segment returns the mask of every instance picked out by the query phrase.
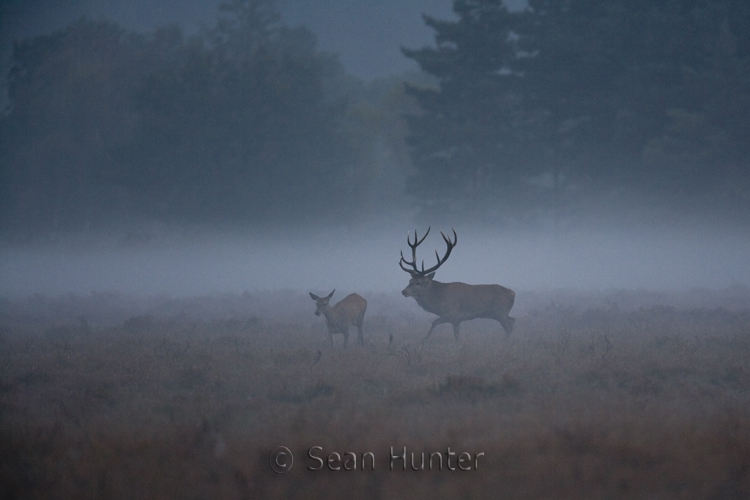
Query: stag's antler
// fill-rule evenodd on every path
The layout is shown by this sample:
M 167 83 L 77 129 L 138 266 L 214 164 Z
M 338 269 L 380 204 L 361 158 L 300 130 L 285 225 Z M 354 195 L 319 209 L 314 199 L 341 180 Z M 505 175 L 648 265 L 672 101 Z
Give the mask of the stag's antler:
M 412 250 L 412 261 L 407 261 L 404 257 L 401 251 L 401 258 L 399 264 L 401 268 L 405 271 L 410 273 L 413 272 L 419 273 L 416 263 L 416 250 L 417 246 L 421 244 L 428 235 L 430 231 L 431 227 L 429 227 L 422 239 L 418 239 L 417 232 L 415 228 L 415 236 L 414 243 L 411 242 L 409 234 L 407 232 L 407 242 Z M 411 265 L 412 270 L 406 269 L 403 264 Z
M 448 258 L 453 248 L 457 243 L 457 234 L 453 228 L 453 234 L 454 240 L 452 241 L 441 232 L 441 234 L 447 246 L 447 250 L 442 260 L 436 250 L 437 264 L 434 266 L 426 270 L 424 268 L 424 261 L 422 261 L 421 270 L 417 268 L 416 259 L 416 248 L 422 243 L 429 233 L 431 228 L 428 228 L 428 230 L 420 240 L 415 229 L 415 234 L 414 243 L 412 243 L 409 235 L 407 235 L 407 242 L 412 251 L 412 260 L 408 261 L 403 257 L 403 252 L 401 252 L 401 258 L 399 264 L 402 269 L 410 274 L 414 273 L 421 276 L 424 276 L 437 270 Z M 404 264 L 411 266 L 412 269 L 407 269 Z

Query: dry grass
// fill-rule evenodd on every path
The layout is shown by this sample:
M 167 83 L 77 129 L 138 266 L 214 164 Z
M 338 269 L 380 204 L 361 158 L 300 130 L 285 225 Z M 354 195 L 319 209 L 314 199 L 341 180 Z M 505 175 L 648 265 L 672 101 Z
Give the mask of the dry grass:
M 330 348 L 322 320 L 313 316 L 314 305 L 300 293 L 280 292 L 272 296 L 232 295 L 176 300 L 165 298 L 142 301 L 116 296 L 5 299 L 0 305 L 0 496 L 7 498 L 331 498 L 347 496 L 369 498 L 441 497 L 464 498 L 750 498 L 750 316 L 744 296 L 734 297 L 733 309 L 645 305 L 619 306 L 609 297 L 541 293 L 519 307 L 516 331 L 507 339 L 496 322 L 479 320 L 463 324 L 461 342 L 455 343 L 449 326 L 439 328 L 423 348 L 419 346 L 430 319 L 401 297 L 370 296 L 364 347 Z M 418 463 L 421 452 L 483 452 L 476 471 L 415 471 L 389 470 L 390 447 L 400 451 L 405 445 Z M 316 445 L 328 452 L 375 453 L 376 471 L 310 471 L 307 450 Z M 283 444 L 295 453 L 295 466 L 286 474 L 275 474 L 269 467 L 269 452 Z

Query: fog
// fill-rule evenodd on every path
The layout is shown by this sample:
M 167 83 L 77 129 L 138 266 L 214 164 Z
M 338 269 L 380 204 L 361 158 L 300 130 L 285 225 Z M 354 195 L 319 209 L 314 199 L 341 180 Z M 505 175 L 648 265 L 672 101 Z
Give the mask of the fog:
M 471 0 L 66 0 L 0 0 L 0 464 L 0 498 L 109 498 L 306 498 L 322 490 L 336 497 L 409 498 L 750 498 L 750 111 L 750 9 L 738 1 L 686 2 Z M 458 238 L 434 280 L 509 287 L 423 286 L 419 302 L 401 295 L 410 278 L 398 261 L 431 228 L 414 258 L 429 268 L 447 252 L 441 232 Z M 336 290 L 320 318 L 307 292 L 325 296 Z M 329 459 L 311 468 L 314 449 Z M 474 475 L 465 472 L 465 456 L 474 457 Z
M 4 231 L 0 253 L 0 295 L 115 292 L 179 295 L 285 289 L 325 291 L 332 289 L 388 292 L 401 290 L 407 278 L 397 265 L 408 231 L 434 229 L 419 254 L 429 264 L 444 247 L 438 231 L 458 230 L 459 246 L 437 274 L 437 280 L 503 284 L 518 290 L 623 288 L 659 290 L 714 289 L 750 281 L 750 237 L 743 208 L 747 202 L 745 114 L 707 100 L 676 114 L 685 102 L 650 102 L 652 81 L 660 81 L 664 95 L 681 95 L 686 86 L 645 74 L 634 88 L 625 70 L 609 69 L 620 93 L 616 111 L 597 96 L 612 94 L 609 84 L 598 88 L 597 67 L 584 54 L 575 77 L 583 95 L 570 105 L 568 88 L 546 85 L 569 78 L 543 61 L 567 57 L 562 44 L 539 45 L 538 67 L 517 74 L 510 70 L 526 57 L 507 35 L 495 56 L 484 54 L 485 40 L 470 38 L 451 41 L 479 57 L 490 83 L 472 88 L 473 73 L 461 82 L 468 88 L 455 94 L 442 75 L 471 70 L 450 57 L 451 44 L 434 44 L 455 35 L 425 23 L 422 12 L 448 22 L 457 18 L 449 1 L 380 2 L 365 5 L 332 0 L 318 4 L 289 0 L 277 2 L 235 2 L 229 17 L 240 20 L 247 5 L 275 5 L 282 23 L 310 28 L 308 35 L 292 35 L 264 17 L 281 60 L 317 61 L 312 74 L 304 63 L 268 74 L 263 86 L 256 81 L 255 65 L 265 64 L 245 45 L 257 28 L 253 23 L 216 24 L 218 2 L 162 3 L 89 2 L 51 7 L 49 2 L 4 5 L 3 43 L 7 52 L 11 37 L 26 38 L 15 55 L 16 73 L 8 89 L 12 103 L 3 117 L 4 168 L 0 227 Z M 656 222 L 634 202 L 623 203 L 639 221 L 626 226 L 593 214 L 619 192 L 669 207 L 671 215 Z M 370 82 L 362 79 L 403 73 L 423 67 L 441 92 L 452 116 L 472 115 L 473 121 L 444 124 L 445 110 L 426 94 L 404 92 L 401 77 Z M 206 41 L 199 58 L 194 59 L 195 44 L 168 29 L 150 38 L 126 38 L 119 29 L 148 33 L 173 22 L 190 34 L 213 27 L 226 30 L 219 46 Z M 693 90 L 695 96 L 731 97 L 743 79 L 730 71 Z M 528 90 L 539 84 L 548 95 L 547 109 L 536 109 L 533 89 L 525 101 L 514 93 L 522 74 Z M 539 228 L 538 221 L 568 214 L 578 219 L 578 228 Z M 645 48 L 644 69 L 672 61 Z M 510 16 L 491 18 L 496 31 L 519 29 Z M 510 110 L 485 105 L 499 96 L 527 107 Z M 691 223 L 703 210 L 713 210 L 721 224 Z M 714 78 L 715 66 L 698 59 L 684 62 Z M 576 16 L 598 27 L 597 16 L 621 14 L 591 10 Z M 239 230 L 184 229 L 192 224 L 205 228 L 218 219 Z M 235 84 L 215 69 L 232 60 Z M 117 25 L 96 22 L 72 24 L 78 17 L 111 18 Z M 737 68 L 747 46 L 738 27 Z M 679 12 L 666 11 L 667 27 L 680 23 Z M 106 57 L 86 50 L 95 45 L 112 52 Z M 54 38 L 32 38 L 68 27 Z M 526 3 L 505 2 L 514 13 Z M 91 65 L 90 73 L 66 70 Z M 433 55 L 442 61 L 440 69 L 430 62 Z M 692 137 L 724 137 L 724 142 Z M 668 31 L 681 44 L 683 34 Z M 683 36 L 714 36 L 713 31 Z M 477 100 L 466 104 L 463 92 Z
M 316 33 L 322 49 L 339 55 L 351 73 L 366 78 L 394 74 L 407 70 L 417 70 L 416 64 L 402 57 L 398 45 L 418 46 L 429 43 L 432 34 L 421 20 L 422 12 L 448 19 L 452 15 L 450 2 L 435 0 L 372 2 L 354 2 L 339 0 L 309 2 L 298 0 L 282 0 L 277 3 L 286 21 L 293 25 L 306 25 Z M 0 53 L 4 60 L 10 57 L 10 47 L 14 39 L 45 34 L 61 28 L 84 16 L 94 19 L 109 18 L 126 27 L 145 32 L 166 24 L 178 24 L 190 33 L 196 33 L 212 23 L 221 0 L 204 0 L 118 1 L 99 2 L 87 0 L 64 3 L 46 0 L 37 0 L 33 2 L 0 2 Z M 517 0 L 508 4 L 515 7 L 525 2 Z
M 0 296 L 104 292 L 184 296 L 214 293 L 289 289 L 327 293 L 332 290 L 367 292 L 396 292 L 404 287 L 409 276 L 398 267 L 399 251 L 409 257 L 406 235 L 416 224 L 387 224 L 371 229 L 321 228 L 304 231 L 286 230 L 258 232 L 174 232 L 138 238 L 131 234 L 118 238 L 95 240 L 70 239 L 52 245 L 29 247 L 8 246 L 0 250 Z M 750 282 L 750 236 L 746 232 L 716 229 L 666 229 L 616 230 L 609 227 L 560 235 L 539 231 L 503 231 L 457 226 L 458 243 L 447 262 L 437 271 L 436 280 L 475 283 L 499 283 L 518 290 L 577 289 L 581 290 L 624 289 L 668 290 L 717 289 Z M 428 267 L 435 263 L 435 250 L 444 254 L 445 246 L 438 231 L 450 231 L 450 227 L 434 227 L 417 252 Z M 420 237 L 428 227 L 418 227 Z

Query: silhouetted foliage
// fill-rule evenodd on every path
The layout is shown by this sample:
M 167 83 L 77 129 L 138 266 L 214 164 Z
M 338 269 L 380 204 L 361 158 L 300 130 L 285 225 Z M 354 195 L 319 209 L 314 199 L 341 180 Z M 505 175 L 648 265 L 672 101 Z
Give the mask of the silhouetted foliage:
M 439 80 L 438 89 L 411 89 L 424 112 L 410 121 L 414 163 L 418 171 L 409 190 L 426 206 L 496 220 L 499 213 L 533 208 L 558 212 L 591 196 L 626 190 L 676 202 L 676 206 L 718 207 L 747 206 L 750 199 L 748 104 L 750 100 L 750 48 L 746 27 L 750 21 L 750 10 L 745 3 L 732 0 L 713 2 L 694 0 L 659 2 L 612 0 L 531 0 L 524 11 L 508 11 L 501 0 L 454 0 L 455 21 L 440 21 L 425 16 L 425 23 L 435 30 L 436 47 L 403 51 Z
M 292 29 L 281 23 L 272 0 L 234 0 L 222 5 L 215 26 L 201 36 L 185 37 L 178 27 L 162 27 L 147 37 L 130 34 L 111 22 L 80 21 L 58 33 L 16 43 L 9 95 L 12 107 L 3 120 L 3 227 L 10 232 L 53 232 L 148 220 L 172 222 L 273 223 L 283 220 L 301 223 L 324 212 L 332 219 L 346 220 L 354 215 L 364 185 L 353 172 L 359 160 L 341 127 L 347 104 L 328 95 L 325 85 L 343 72 L 335 57 L 318 52 L 313 34 L 304 27 Z
M 143 49 L 143 39 L 126 32 L 113 23 L 82 20 L 57 33 L 14 44 L 14 63 L 10 71 L 9 94 L 12 108 L 2 119 L 1 204 L 3 228 L 42 228 L 48 231 L 58 231 L 87 226 L 100 220 L 102 214 L 112 212 L 116 193 L 101 182 L 113 164 L 112 147 L 132 132 L 136 119 L 127 95 L 138 80 L 138 61 Z
M 501 1 L 455 1 L 454 9 L 459 18 L 457 22 L 440 21 L 425 15 L 425 23 L 435 30 L 437 47 L 417 50 L 402 49 L 406 56 L 415 59 L 425 71 L 439 78 L 439 88 L 409 86 L 408 90 L 418 101 L 424 112 L 409 119 L 411 134 L 409 142 L 412 147 L 414 165 L 419 173 L 411 181 L 410 190 L 437 212 L 450 211 L 452 203 L 464 204 L 470 212 L 488 211 L 487 202 L 500 196 L 500 188 L 508 184 L 517 184 L 525 169 L 519 161 L 517 147 L 525 141 L 525 130 L 520 125 L 518 93 L 520 76 L 511 69 L 518 51 L 511 36 L 516 17 L 507 11 Z
M 402 207 L 402 181 L 426 217 L 516 224 L 553 222 L 558 228 L 585 212 L 626 217 L 645 203 L 700 213 L 714 210 L 745 221 L 750 207 L 750 7 L 741 0 L 675 0 L 660 2 L 613 0 L 530 0 L 527 10 L 508 11 L 502 0 L 453 0 L 457 21 L 423 18 L 435 34 L 435 46 L 403 52 L 420 64 L 426 76 L 407 85 L 385 79 L 366 85 L 347 75 L 335 56 L 317 51 L 314 35 L 304 27 L 291 28 L 282 22 L 274 0 L 230 0 L 219 9 L 215 23 L 200 35 L 187 37 L 176 27 L 163 27 L 148 35 L 131 34 L 112 22 L 81 20 L 56 33 L 16 42 L 8 84 L 9 109 L 0 117 L 0 228 L 5 239 L 21 239 L 64 232 L 156 222 L 261 225 L 354 220 L 366 211 L 387 216 Z

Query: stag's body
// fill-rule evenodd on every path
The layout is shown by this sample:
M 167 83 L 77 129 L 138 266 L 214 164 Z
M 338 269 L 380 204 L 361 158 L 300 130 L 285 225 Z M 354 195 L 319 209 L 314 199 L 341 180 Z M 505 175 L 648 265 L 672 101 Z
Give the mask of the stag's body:
M 310 292 L 311 298 L 316 301 L 317 307 L 315 314 L 318 316 L 322 314 L 325 316 L 329 339 L 332 347 L 334 346 L 333 333 L 339 333 L 344 335 L 344 349 L 347 346 L 350 326 L 356 326 L 358 330 L 358 344 L 363 345 L 363 332 L 362 328 L 364 316 L 367 307 L 367 303 L 365 299 L 356 293 L 352 293 L 333 306 L 330 306 L 329 302 L 335 290 L 326 297 L 320 297 Z
M 416 268 L 416 248 L 426 237 L 430 229 L 420 241 L 415 231 L 415 242 L 407 241 L 412 250 L 412 261 L 407 261 L 402 257 L 399 265 L 412 276 L 408 285 L 402 292 L 404 296 L 413 297 L 423 309 L 439 316 L 433 323 L 423 342 L 427 340 L 436 326 L 445 323 L 452 323 L 455 339 L 458 340 L 461 321 L 479 318 L 487 318 L 499 321 L 508 335 L 512 332 L 515 320 L 508 315 L 515 301 L 515 291 L 495 284 L 473 285 L 458 282 L 444 283 L 433 280 L 435 272 L 446 260 L 458 240 L 454 230 L 454 242 L 442 235 L 449 249 L 441 260 L 439 256 L 437 265 L 427 270 Z M 404 268 L 404 264 L 411 265 L 411 269 Z

